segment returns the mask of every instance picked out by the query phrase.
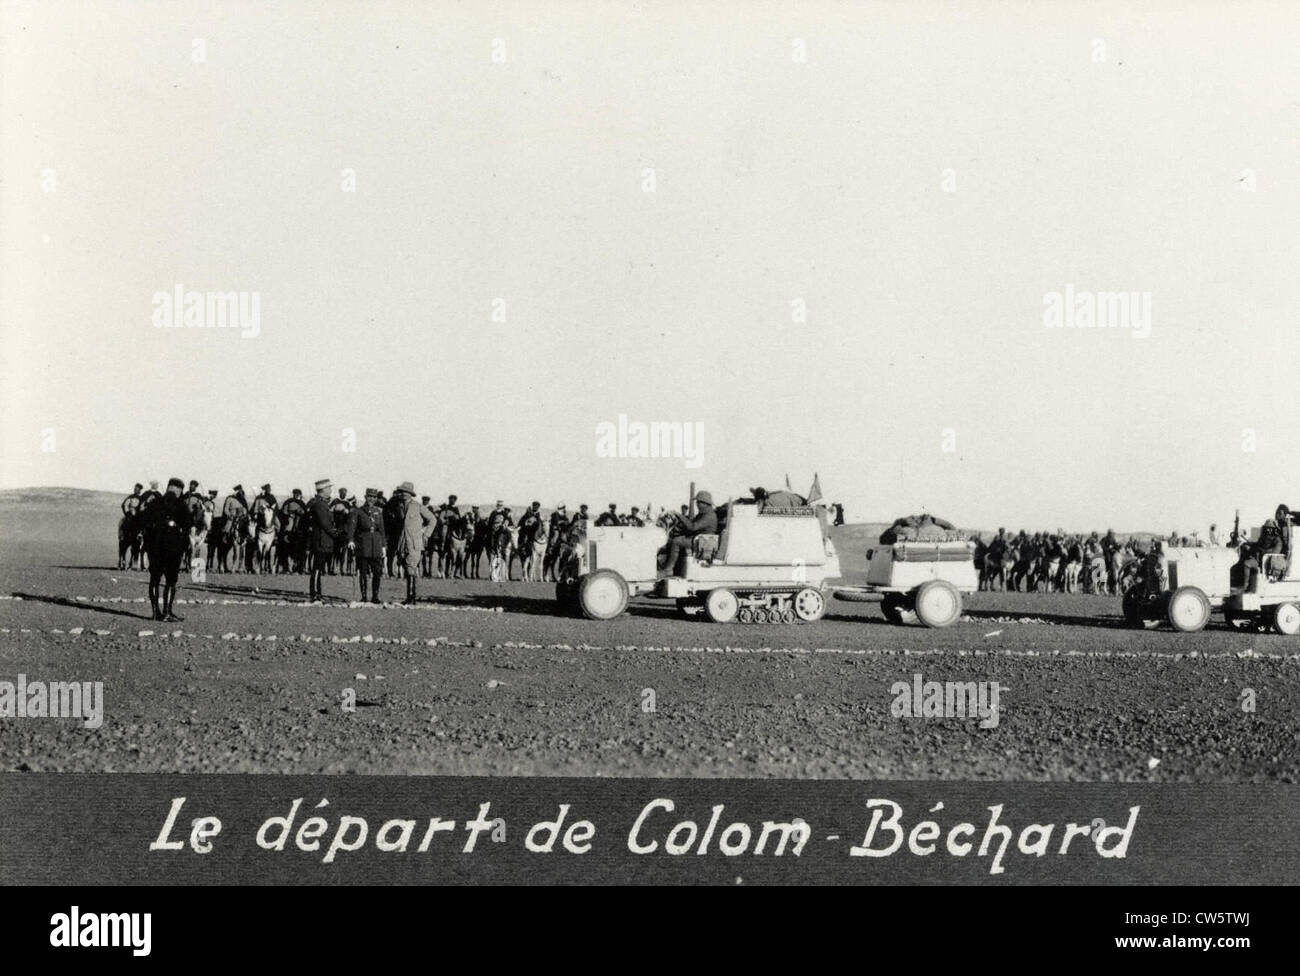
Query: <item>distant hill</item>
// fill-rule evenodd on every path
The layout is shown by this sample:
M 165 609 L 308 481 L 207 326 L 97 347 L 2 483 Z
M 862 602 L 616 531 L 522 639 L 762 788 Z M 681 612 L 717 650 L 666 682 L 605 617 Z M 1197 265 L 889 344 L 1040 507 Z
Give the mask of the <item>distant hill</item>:
M 116 509 L 125 494 L 68 487 L 27 487 L 23 488 L 0 490 L 0 506 L 56 507 L 65 509 L 110 507 Z

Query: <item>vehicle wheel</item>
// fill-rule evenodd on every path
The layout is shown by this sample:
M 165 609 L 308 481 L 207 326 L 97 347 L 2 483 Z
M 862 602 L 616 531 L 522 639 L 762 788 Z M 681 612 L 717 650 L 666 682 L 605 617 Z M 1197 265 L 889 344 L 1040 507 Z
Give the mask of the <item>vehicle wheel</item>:
M 1291 636 L 1300 633 L 1300 606 L 1294 603 L 1281 603 L 1274 608 L 1272 616 L 1272 627 L 1279 634 Z
M 577 581 L 568 579 L 562 579 L 556 582 L 556 601 L 563 609 L 571 611 L 577 608 L 577 602 L 578 590 Z
M 921 585 L 916 592 L 914 603 L 917 617 L 922 625 L 933 628 L 947 627 L 956 621 L 961 615 L 962 605 L 960 594 L 952 584 L 942 580 L 931 580 Z
M 795 596 L 793 608 L 796 615 L 801 621 L 810 623 L 821 619 L 826 610 L 826 599 L 821 590 L 813 587 L 807 587 L 798 591 Z
M 748 607 L 738 610 L 738 619 L 741 624 L 753 624 L 755 619 L 753 609 Z
M 629 594 L 626 582 L 616 571 L 608 569 L 599 569 L 581 578 L 578 588 L 578 600 L 581 611 L 587 618 L 597 620 L 607 620 L 615 618 L 624 612 L 628 604 Z
M 764 624 L 768 622 L 769 618 L 768 612 L 765 608 L 756 608 L 752 611 L 753 621 L 756 624 Z
M 894 594 L 888 594 L 881 601 L 881 611 L 887 622 L 896 626 L 901 626 L 904 622 L 903 616 L 904 606 L 904 600 L 901 596 Z
M 1145 605 L 1140 586 L 1136 586 L 1126 591 L 1122 599 L 1122 610 L 1125 621 L 1132 626 L 1144 626 L 1147 619 L 1145 611 Z
M 729 623 L 737 617 L 739 606 L 737 598 L 733 592 L 725 588 L 719 588 L 708 592 L 705 598 L 705 612 L 711 622 L 718 623 Z
M 797 618 L 795 611 L 792 608 L 788 608 L 781 612 L 781 622 L 787 624 L 793 624 Z
M 1167 618 L 1174 629 L 1184 633 L 1201 631 L 1209 621 L 1211 610 L 1209 600 L 1199 588 L 1192 586 L 1178 587 L 1170 596 L 1167 611 Z

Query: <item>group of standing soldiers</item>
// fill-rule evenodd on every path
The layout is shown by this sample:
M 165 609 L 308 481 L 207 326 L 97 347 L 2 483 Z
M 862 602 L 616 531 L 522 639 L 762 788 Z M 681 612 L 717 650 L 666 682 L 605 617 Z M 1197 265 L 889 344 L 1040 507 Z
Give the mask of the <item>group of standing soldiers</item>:
M 515 531 L 522 545 L 545 533 L 549 563 L 554 563 L 558 551 L 578 543 L 591 516 L 585 503 L 571 517 L 563 503 L 544 518 L 539 501 L 533 501 L 516 523 L 512 511 L 499 500 L 486 516 L 476 504 L 462 512 L 456 495 L 434 508 L 428 495 L 417 498 L 412 482 L 401 482 L 388 498 L 379 489 L 367 488 L 361 500 L 341 487 L 335 497 L 332 481 L 321 478 L 310 501 L 297 488 L 281 503 L 267 483 L 250 501 L 242 485 L 236 484 L 219 508 L 223 533 L 237 533 L 250 524 L 261 525 L 266 511 L 271 511 L 275 527 L 300 526 L 303 540 L 302 567 L 309 574 L 309 601 L 322 601 L 324 574 L 357 572 L 361 601 L 379 603 L 382 576 L 405 578 L 405 603 L 415 603 L 417 578 L 441 573 L 452 540 L 462 540 L 472 555 L 472 575 L 479 576 L 479 560 L 503 531 Z M 120 505 L 125 518 L 144 533 L 156 619 L 180 620 L 171 612 L 179 566 L 191 551 L 191 530 L 212 526 L 217 518 L 217 490 L 200 491 L 199 482 L 172 478 L 165 493 L 152 481 L 147 491 L 139 483 Z M 593 521 L 598 525 L 646 525 L 637 506 L 622 514 L 613 503 Z M 554 565 L 545 567 L 554 576 Z

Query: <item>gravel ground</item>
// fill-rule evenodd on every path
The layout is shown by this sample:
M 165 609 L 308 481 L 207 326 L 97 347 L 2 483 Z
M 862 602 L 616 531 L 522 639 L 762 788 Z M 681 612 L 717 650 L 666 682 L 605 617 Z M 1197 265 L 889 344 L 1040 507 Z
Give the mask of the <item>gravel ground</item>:
M 180 625 L 149 621 L 143 574 L 96 567 L 94 558 L 66 544 L 45 550 L 25 543 L 0 554 L 0 679 L 104 681 L 105 716 L 98 730 L 63 719 L 0 719 L 0 770 L 789 777 L 1232 782 L 1297 782 L 1300 772 L 1300 645 L 1294 639 L 1230 632 L 1219 623 L 1199 635 L 1122 628 L 1117 600 L 1090 596 L 978 594 L 969 601 L 966 618 L 944 632 L 887 625 L 874 605 L 837 602 L 816 625 L 720 626 L 680 618 L 669 607 L 641 601 L 616 622 L 595 622 L 555 615 L 551 586 L 424 581 L 420 608 L 348 606 L 353 580 L 334 577 L 326 585 L 339 602 L 323 607 L 302 606 L 306 578 L 230 575 L 181 589 Z M 999 682 L 998 727 L 982 729 L 978 719 L 893 717 L 891 685 L 922 679 Z M 343 709 L 347 688 L 355 692 L 356 710 Z

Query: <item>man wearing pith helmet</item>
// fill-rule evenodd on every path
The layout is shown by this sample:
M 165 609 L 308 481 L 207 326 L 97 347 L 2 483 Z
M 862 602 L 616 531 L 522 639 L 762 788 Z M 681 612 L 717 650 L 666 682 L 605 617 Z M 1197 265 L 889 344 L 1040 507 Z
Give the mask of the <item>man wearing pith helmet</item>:
M 406 604 L 415 604 L 417 596 L 416 584 L 420 571 L 420 559 L 423 547 L 424 528 L 429 519 L 419 501 L 412 483 L 408 481 L 400 484 L 396 490 L 396 495 L 400 500 L 397 507 L 400 518 L 400 533 L 397 544 L 397 557 L 406 580 Z
M 678 516 L 680 526 L 679 533 L 672 536 L 668 545 L 666 559 L 660 566 L 661 571 L 673 572 L 682 554 L 690 550 L 692 538 L 700 535 L 716 534 L 718 530 L 718 520 L 710 492 L 702 490 L 697 492 L 694 499 L 698 513 L 693 517 L 686 515 Z

